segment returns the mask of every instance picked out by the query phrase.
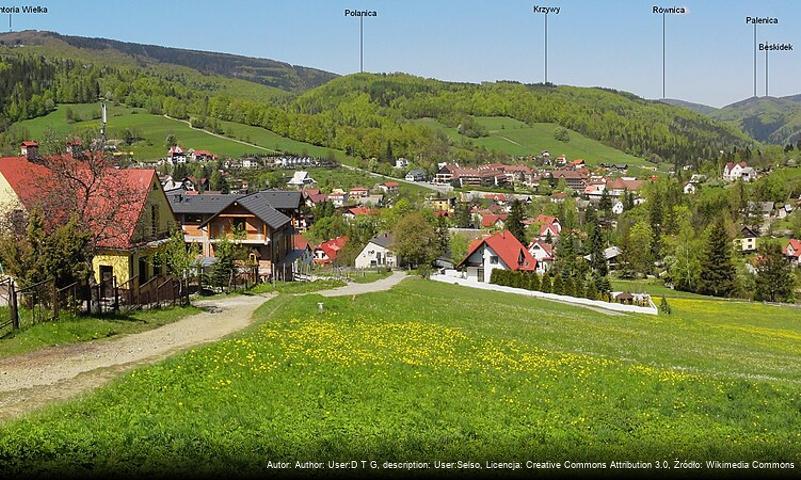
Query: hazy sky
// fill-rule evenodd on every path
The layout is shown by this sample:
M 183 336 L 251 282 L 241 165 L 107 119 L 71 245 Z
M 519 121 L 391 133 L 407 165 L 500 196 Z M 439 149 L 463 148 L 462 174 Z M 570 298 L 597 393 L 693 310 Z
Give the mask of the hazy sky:
M 779 25 L 759 26 L 759 41 L 789 42 L 801 50 L 801 0 L 688 0 L 661 2 L 634 0 L 559 0 L 540 2 L 517 0 L 298 0 L 294 1 L 112 0 L 44 0 L 37 4 L 48 7 L 47 15 L 14 15 L 13 30 L 36 29 L 85 36 L 96 36 L 136 42 L 265 57 L 345 74 L 359 71 L 358 19 L 343 16 L 345 8 L 378 10 L 378 17 L 364 19 L 365 70 L 375 72 L 401 71 L 439 79 L 478 82 L 505 79 L 536 83 L 543 80 L 543 16 L 532 13 L 533 5 L 560 6 L 560 14 L 549 16 L 549 80 L 555 83 L 588 86 L 601 86 L 629 91 L 646 98 L 661 98 L 662 19 L 651 11 L 653 5 L 688 7 L 688 15 L 667 17 L 667 97 L 721 106 L 753 95 L 753 27 L 744 23 L 746 15 L 779 17 Z M 770 95 L 777 96 L 801 93 L 801 56 L 797 53 L 770 53 Z M 765 95 L 764 52 L 758 56 L 758 95 Z

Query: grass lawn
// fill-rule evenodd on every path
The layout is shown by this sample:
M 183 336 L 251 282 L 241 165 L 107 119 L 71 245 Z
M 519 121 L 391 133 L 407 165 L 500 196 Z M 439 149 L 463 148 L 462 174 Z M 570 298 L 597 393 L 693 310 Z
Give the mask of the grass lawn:
M 181 319 L 189 315 L 200 312 L 200 308 L 190 306 L 167 308 L 133 312 L 128 315 L 110 316 L 101 318 L 91 317 L 79 317 L 69 316 L 58 321 L 41 323 L 22 329 L 12 336 L 0 340 L 0 357 L 4 357 L 28 352 L 49 346 L 78 343 L 123 334 L 135 333 L 155 328 Z
M 324 299 L 325 312 L 317 311 L 318 295 L 276 297 L 256 311 L 257 323 L 239 336 L 182 354 L 159 364 L 137 370 L 86 398 L 0 426 L 0 467 L 4 472 L 34 474 L 68 470 L 139 474 L 176 472 L 202 474 L 262 472 L 268 461 L 367 459 L 398 461 L 566 459 L 577 461 L 704 459 L 801 461 L 801 326 L 797 309 L 674 298 L 672 316 L 611 315 L 526 297 L 410 279 L 390 291 L 353 297 Z
M 560 126 L 550 123 L 538 123 L 530 126 L 515 119 L 504 117 L 476 117 L 477 121 L 488 129 L 489 136 L 474 139 L 459 134 L 456 129 L 447 127 L 433 119 L 417 120 L 435 129 L 443 130 L 458 145 L 462 142 L 472 142 L 483 147 L 516 156 L 538 155 L 544 150 L 548 150 L 554 158 L 564 153 L 570 160 L 582 158 L 590 165 L 596 165 L 600 163 L 623 163 L 640 166 L 648 164 L 644 159 L 638 158 L 584 136 L 577 132 L 569 130 L 569 141 L 565 142 L 554 139 L 554 131 Z
M 322 290 L 326 290 L 341 287 L 346 285 L 344 281 L 332 279 L 326 279 L 324 280 L 317 280 L 309 282 L 286 282 L 266 283 L 260 284 L 250 290 L 249 293 L 282 293 L 293 294 L 308 293 Z
M 355 283 L 371 283 L 381 279 L 389 277 L 393 273 L 390 271 L 358 271 L 352 272 L 348 275 L 349 280 Z

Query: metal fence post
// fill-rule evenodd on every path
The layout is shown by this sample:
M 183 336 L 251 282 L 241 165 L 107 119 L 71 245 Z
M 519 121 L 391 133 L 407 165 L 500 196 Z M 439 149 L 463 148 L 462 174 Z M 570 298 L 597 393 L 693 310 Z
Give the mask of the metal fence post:
M 114 300 L 113 309 L 115 314 L 119 312 L 119 293 L 118 286 L 116 278 L 116 276 L 112 276 L 112 286 L 114 294 Z
M 53 316 L 54 320 L 58 321 L 60 316 L 60 298 L 59 291 L 54 280 L 52 284 L 52 300 Z

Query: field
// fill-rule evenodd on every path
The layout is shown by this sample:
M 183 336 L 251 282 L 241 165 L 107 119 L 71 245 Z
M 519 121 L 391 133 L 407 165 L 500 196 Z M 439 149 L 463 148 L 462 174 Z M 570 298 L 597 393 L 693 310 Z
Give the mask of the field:
M 474 139 L 459 134 L 456 129 L 447 127 L 433 119 L 421 119 L 420 122 L 443 131 L 459 146 L 462 142 L 472 142 L 490 149 L 516 156 L 538 155 L 545 149 L 554 157 L 564 154 L 570 160 L 582 158 L 590 165 L 596 165 L 600 163 L 623 163 L 640 166 L 648 164 L 644 159 L 638 158 L 588 138 L 577 132 L 569 130 L 569 141 L 563 142 L 554 138 L 554 131 L 560 126 L 549 123 L 538 123 L 531 126 L 512 118 L 500 117 L 476 117 L 477 121 L 489 130 L 489 136 Z
M 62 318 L 58 321 L 41 323 L 21 329 L 18 333 L 10 337 L 0 340 L 0 357 L 16 355 L 36 350 L 44 347 L 76 343 L 125 334 L 135 333 L 155 328 L 181 319 L 194 313 L 201 312 L 197 307 L 177 307 L 133 312 L 129 315 L 110 316 L 102 318 L 90 317 L 75 317 L 62 314 Z
M 200 130 L 190 128 L 186 122 L 144 112 L 144 110 L 113 105 L 109 106 L 108 126 L 110 138 L 119 138 L 124 129 L 131 128 L 144 138 L 129 147 L 121 145 L 120 150 L 131 151 L 137 160 L 150 161 L 156 160 L 166 155 L 165 140 L 168 134 L 175 135 L 180 145 L 185 148 L 204 149 L 224 157 L 239 157 L 246 154 L 271 154 L 285 151 L 300 155 L 305 153 L 314 156 L 325 157 L 331 151 L 339 161 L 349 161 L 348 157 L 342 152 L 282 137 L 266 129 L 224 121 L 219 122 L 228 138 L 221 138 Z M 85 129 L 98 129 L 100 124 L 99 118 L 100 104 L 71 104 L 60 106 L 54 111 L 44 116 L 19 122 L 18 126 L 27 129 L 31 138 L 43 140 L 48 129 L 61 136 Z M 73 123 L 67 123 L 66 108 L 71 109 L 80 120 Z M 231 140 L 231 138 L 258 145 L 261 149 Z
M 575 461 L 704 459 L 801 461 L 801 329 L 798 310 L 686 298 L 672 298 L 673 316 L 610 315 L 531 298 L 410 279 L 388 292 L 341 298 L 281 295 L 259 308 L 255 325 L 240 335 L 133 372 L 87 398 L 0 426 L 0 468 L 11 475 L 24 471 L 29 475 L 67 470 L 137 474 L 178 472 L 207 475 L 233 471 L 243 474 L 263 471 L 268 461 L 369 459 L 398 461 L 568 459 Z

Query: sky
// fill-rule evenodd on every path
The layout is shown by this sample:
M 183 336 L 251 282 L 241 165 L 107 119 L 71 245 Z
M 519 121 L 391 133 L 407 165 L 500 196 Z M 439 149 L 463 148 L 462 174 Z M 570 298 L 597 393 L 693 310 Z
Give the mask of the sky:
M 666 15 L 666 96 L 718 107 L 753 96 L 753 27 L 745 23 L 746 15 L 778 17 L 779 25 L 758 26 L 758 41 L 791 43 L 801 50 L 801 0 L 672 0 L 664 2 L 633 0 L 556 0 L 544 2 L 517 0 L 234 0 L 218 1 L 194 0 L 43 0 L 29 3 L 2 2 L 2 6 L 34 4 L 47 7 L 48 14 L 18 14 L 12 20 L 14 31 L 31 29 L 183 48 L 224 52 L 271 59 L 346 74 L 359 71 L 359 18 L 344 17 L 344 9 L 375 10 L 379 16 L 364 19 L 364 68 L 371 72 L 405 72 L 444 80 L 473 82 L 507 80 L 536 83 L 544 80 L 544 17 L 533 12 L 533 5 L 559 6 L 560 14 L 548 16 L 548 81 L 559 84 L 606 87 L 627 91 L 646 98 L 662 97 L 662 15 L 652 13 L 652 6 L 685 6 L 687 15 Z M 769 54 L 769 92 L 772 97 L 801 93 L 801 52 Z M 765 54 L 758 54 L 758 96 L 765 96 Z

